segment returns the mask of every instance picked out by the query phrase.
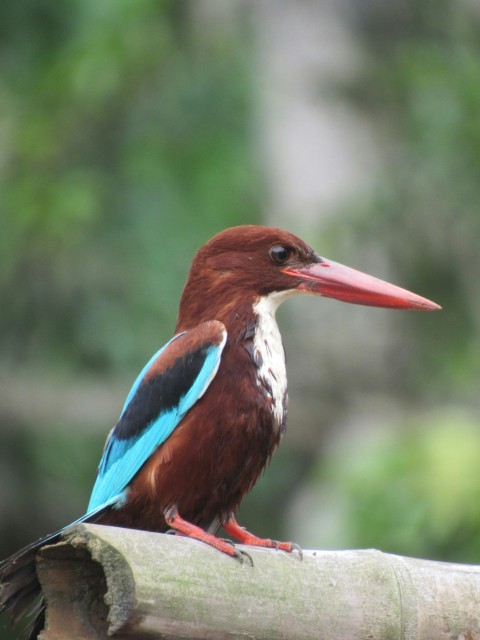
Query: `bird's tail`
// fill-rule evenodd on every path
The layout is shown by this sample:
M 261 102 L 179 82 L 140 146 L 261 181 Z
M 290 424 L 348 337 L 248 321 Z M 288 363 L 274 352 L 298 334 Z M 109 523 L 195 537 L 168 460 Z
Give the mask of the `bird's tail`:
M 61 530 L 42 538 L 22 549 L 4 561 L 0 565 L 0 613 L 9 612 L 12 625 L 16 625 L 20 619 L 29 614 L 30 620 L 24 631 L 24 635 L 31 640 L 37 638 L 38 633 L 43 629 L 45 616 L 45 604 L 41 594 L 41 588 L 37 576 L 35 562 L 36 554 L 41 547 L 48 543 L 54 544 L 60 538 Z

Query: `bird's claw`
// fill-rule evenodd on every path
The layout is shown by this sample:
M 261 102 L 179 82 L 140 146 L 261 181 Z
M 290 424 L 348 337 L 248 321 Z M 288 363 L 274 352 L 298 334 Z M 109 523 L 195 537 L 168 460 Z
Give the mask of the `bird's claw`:
M 292 552 L 295 551 L 298 553 L 299 559 L 301 561 L 303 561 L 303 551 L 301 547 L 296 543 L 291 543 L 291 550 Z
M 300 560 L 303 561 L 303 551 L 301 547 L 297 543 L 291 542 L 281 542 L 274 540 L 270 540 L 273 549 L 284 551 L 288 553 L 292 553 L 295 551 L 297 552 Z
M 254 566 L 253 559 L 250 554 L 242 550 L 238 549 L 233 541 L 227 538 L 221 538 L 222 542 L 223 542 L 231 546 L 234 552 L 232 557 L 236 558 L 242 565 L 246 557 L 250 563 L 252 567 Z
M 293 553 L 295 550 L 298 554 L 300 560 L 303 560 L 303 554 L 302 547 L 295 542 L 280 542 L 277 540 L 265 540 L 271 544 L 265 546 L 268 546 L 276 551 L 284 551 L 287 553 Z
M 252 556 L 247 552 L 239 549 L 233 545 L 235 550 L 235 554 L 234 556 L 242 565 L 246 559 L 248 560 L 252 568 L 253 566 L 254 568 L 254 564 Z

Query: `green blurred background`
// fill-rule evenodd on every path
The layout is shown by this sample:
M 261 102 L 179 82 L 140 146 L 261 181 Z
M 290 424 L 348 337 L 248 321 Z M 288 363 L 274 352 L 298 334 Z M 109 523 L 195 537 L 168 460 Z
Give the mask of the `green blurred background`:
M 116 420 L 129 386 L 148 357 L 171 336 L 182 286 L 194 251 L 218 230 L 240 223 L 276 224 L 305 237 L 321 254 L 401 284 L 442 304 L 443 312 L 424 314 L 367 309 L 319 300 L 290 301 L 278 315 L 287 350 L 291 398 L 288 432 L 269 469 L 241 508 L 240 521 L 258 534 L 293 539 L 306 548 L 376 547 L 389 552 L 471 563 L 480 562 L 480 434 L 478 385 L 480 364 L 480 7 L 466 0 L 363 2 L 160 0 L 3 0 L 0 10 L 0 376 L 1 557 L 83 514 L 105 437 Z

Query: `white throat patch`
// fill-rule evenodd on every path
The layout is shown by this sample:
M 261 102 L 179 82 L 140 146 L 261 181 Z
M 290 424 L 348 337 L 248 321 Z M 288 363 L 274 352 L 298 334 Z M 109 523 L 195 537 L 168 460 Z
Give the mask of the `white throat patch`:
M 294 290 L 274 292 L 266 296 L 260 297 L 252 308 L 258 319 L 254 337 L 254 356 L 259 365 L 257 380 L 257 385 L 263 389 L 272 402 L 272 409 L 278 428 L 285 429 L 287 398 L 287 379 L 284 347 L 275 317 L 275 313 L 279 305 L 286 299 L 298 293 Z

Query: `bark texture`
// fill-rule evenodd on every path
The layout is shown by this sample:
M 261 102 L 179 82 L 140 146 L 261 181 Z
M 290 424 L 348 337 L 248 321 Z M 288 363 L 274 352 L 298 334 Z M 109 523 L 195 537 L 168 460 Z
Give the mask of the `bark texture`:
M 375 550 L 341 551 L 306 551 L 302 561 L 297 554 L 248 548 L 254 564 L 236 561 L 201 543 L 175 536 L 94 525 L 80 525 L 67 530 L 60 544 L 43 548 L 38 559 L 38 572 L 47 604 L 47 626 L 40 640 L 128 638 L 267 639 L 392 640 L 469 640 L 480 639 L 480 567 L 436 562 L 389 555 Z

